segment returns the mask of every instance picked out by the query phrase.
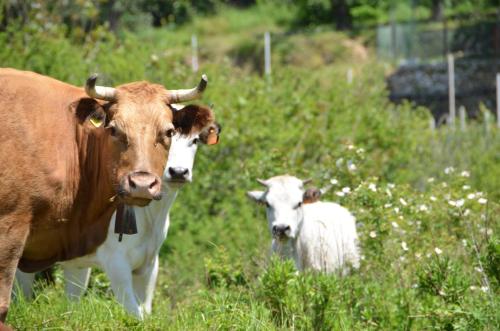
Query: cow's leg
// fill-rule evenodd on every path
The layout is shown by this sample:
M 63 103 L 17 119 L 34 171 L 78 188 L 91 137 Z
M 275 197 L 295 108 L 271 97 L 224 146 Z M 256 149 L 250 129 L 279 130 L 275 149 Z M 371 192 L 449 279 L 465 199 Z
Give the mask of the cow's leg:
M 125 308 L 129 312 L 141 320 L 143 319 L 143 315 L 133 289 L 132 278 L 132 270 L 126 258 L 122 256 L 118 256 L 114 255 L 107 259 L 102 265 L 106 273 L 110 279 L 112 289 L 117 301 L 121 303 Z
M 91 268 L 80 268 L 71 266 L 63 265 L 64 274 L 65 280 L 65 289 L 66 295 L 69 299 L 74 300 L 79 300 L 83 294 L 87 289 L 90 276 Z
M 152 307 L 152 303 L 158 272 L 159 266 L 158 255 L 156 255 L 154 261 L 143 271 L 138 275 L 133 274 L 133 282 L 134 290 L 136 294 L 138 299 L 144 306 L 144 313 L 151 314 Z
M 24 296 L 27 299 L 31 299 L 33 295 L 33 289 L 35 277 L 36 273 L 27 273 L 23 272 L 19 269 L 17 269 L 15 274 L 16 284 L 13 291 L 14 295 L 18 297 L 22 292 Z
M 22 254 L 29 231 L 29 225 L 30 217 L 22 217 L 10 215 L 0 216 L 0 322 L 4 322 L 6 318 L 11 297 L 12 287 L 18 262 Z

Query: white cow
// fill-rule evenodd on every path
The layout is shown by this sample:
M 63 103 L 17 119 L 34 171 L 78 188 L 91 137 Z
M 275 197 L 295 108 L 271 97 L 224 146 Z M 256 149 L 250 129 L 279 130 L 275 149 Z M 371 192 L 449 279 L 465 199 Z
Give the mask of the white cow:
M 169 212 L 175 200 L 178 191 L 183 184 L 192 181 L 192 168 L 199 143 L 214 144 L 218 142 L 220 127 L 216 123 L 203 132 L 186 136 L 173 136 L 162 185 L 163 197 L 161 201 L 153 201 L 147 206 L 142 208 L 132 207 L 135 213 L 137 228 L 137 234 L 131 235 L 124 235 L 121 242 L 117 241 L 119 236 L 115 231 L 116 211 L 112 216 L 106 240 L 94 254 L 59 263 L 63 267 L 66 284 L 66 294 L 73 299 L 78 299 L 87 288 L 91 267 L 98 267 L 103 269 L 109 278 L 113 292 L 119 302 L 131 313 L 140 319 L 151 312 L 154 289 L 158 272 L 158 256 L 160 248 L 167 235 L 169 224 Z M 32 297 L 32 286 L 35 274 L 22 273 L 18 270 L 16 277 L 26 297 Z
M 250 198 L 258 202 L 266 205 L 269 228 L 273 238 L 272 245 L 272 251 L 285 258 L 292 258 L 298 270 L 310 269 L 329 273 L 338 272 L 343 275 L 347 274 L 350 267 L 358 269 L 360 259 L 355 219 L 348 210 L 335 203 L 318 201 L 310 198 L 309 194 L 305 194 L 304 185 L 308 181 L 304 181 L 292 176 L 285 175 L 273 177 L 267 180 L 257 180 L 268 189 L 264 191 L 251 191 L 246 193 Z

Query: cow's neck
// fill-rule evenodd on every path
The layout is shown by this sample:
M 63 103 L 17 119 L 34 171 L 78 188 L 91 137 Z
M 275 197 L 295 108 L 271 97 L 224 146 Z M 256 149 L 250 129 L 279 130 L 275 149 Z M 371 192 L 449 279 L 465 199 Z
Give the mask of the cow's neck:
M 148 206 L 140 208 L 141 207 L 134 207 L 135 214 L 139 229 L 144 229 L 145 231 L 149 231 L 152 233 L 145 233 L 140 235 L 145 235 L 150 239 L 150 244 L 159 249 L 159 248 L 165 239 L 167 235 L 169 224 L 169 213 L 178 193 L 179 189 L 169 187 L 164 184 L 162 188 L 163 196 L 161 200 L 157 201 L 152 201 Z

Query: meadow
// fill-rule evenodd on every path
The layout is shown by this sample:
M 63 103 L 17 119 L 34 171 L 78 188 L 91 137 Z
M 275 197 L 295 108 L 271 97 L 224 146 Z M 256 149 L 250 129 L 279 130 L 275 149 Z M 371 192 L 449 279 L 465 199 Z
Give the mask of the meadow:
M 190 36 L 196 32 L 200 42 L 200 71 L 208 74 L 209 86 L 201 102 L 211 104 L 223 128 L 219 146 L 199 149 L 192 183 L 182 189 L 172 211 L 170 232 L 161 252 L 160 272 L 152 314 L 142 323 L 127 315 L 112 297 L 105 274 L 94 270 L 89 292 L 79 304 L 65 299 L 60 271 L 54 288 L 38 284 L 35 300 L 19 299 L 13 303 L 6 323 L 20 330 L 329 330 L 500 330 L 499 298 L 500 280 L 500 130 L 481 118 L 469 124 L 466 131 L 447 127 L 429 129 L 429 110 L 406 103 L 398 105 L 389 103 L 384 78 L 392 65 L 377 62 L 369 47 L 362 46 L 361 41 L 328 29 L 288 33 L 280 23 L 288 19 L 286 11 L 261 5 L 245 11 L 225 8 L 218 16 L 199 18 L 179 28 L 125 30 L 115 35 L 99 28 L 85 38 L 70 38 L 54 26 L 30 25 L 0 33 L 0 62 L 3 66 L 35 71 L 80 86 L 92 72 L 101 72 L 102 84 L 111 85 L 146 79 L 174 88 L 195 84 L 201 74 L 190 71 Z M 350 209 L 357 219 L 363 257 L 360 270 L 345 278 L 312 273 L 296 274 L 292 263 L 269 256 L 271 240 L 264 211 L 244 196 L 246 191 L 259 187 L 255 179 L 287 173 L 313 180 L 314 187 L 333 186 L 322 199 L 339 203 Z M 272 77 L 261 75 L 262 33 L 268 29 L 274 36 Z M 347 68 L 354 69 L 353 83 L 346 82 Z

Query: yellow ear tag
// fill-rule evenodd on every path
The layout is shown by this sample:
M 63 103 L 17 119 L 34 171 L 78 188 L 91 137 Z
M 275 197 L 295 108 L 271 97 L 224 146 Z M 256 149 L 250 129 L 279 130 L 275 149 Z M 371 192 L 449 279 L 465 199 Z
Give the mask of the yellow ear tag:
M 95 117 L 94 117 L 90 118 L 90 120 L 91 124 L 95 126 L 97 128 L 101 126 L 103 122 L 103 120 Z

